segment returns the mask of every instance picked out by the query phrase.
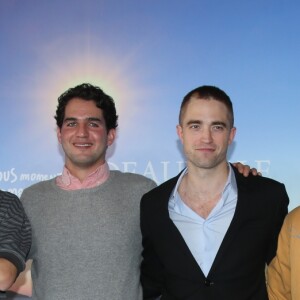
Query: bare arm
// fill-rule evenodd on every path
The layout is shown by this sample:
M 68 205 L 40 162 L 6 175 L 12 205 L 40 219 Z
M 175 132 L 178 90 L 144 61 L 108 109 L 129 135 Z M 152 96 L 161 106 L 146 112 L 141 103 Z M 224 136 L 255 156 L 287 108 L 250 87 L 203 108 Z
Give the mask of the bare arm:
M 17 276 L 17 269 L 15 265 L 8 260 L 3 258 L 0 258 L 0 290 L 3 291 L 7 290 L 14 282 Z

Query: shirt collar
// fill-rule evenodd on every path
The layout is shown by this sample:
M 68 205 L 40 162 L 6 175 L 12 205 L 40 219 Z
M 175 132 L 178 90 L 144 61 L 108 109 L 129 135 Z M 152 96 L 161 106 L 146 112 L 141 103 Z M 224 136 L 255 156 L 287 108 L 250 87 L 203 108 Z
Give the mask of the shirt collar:
M 109 175 L 109 167 L 106 161 L 105 163 L 101 165 L 94 171 L 85 178 L 83 182 L 82 182 L 76 177 L 71 174 L 68 169 L 64 166 L 62 174 L 56 178 L 56 182 L 57 186 L 65 190 L 74 190 L 92 188 L 97 186 L 103 183 L 108 179 Z

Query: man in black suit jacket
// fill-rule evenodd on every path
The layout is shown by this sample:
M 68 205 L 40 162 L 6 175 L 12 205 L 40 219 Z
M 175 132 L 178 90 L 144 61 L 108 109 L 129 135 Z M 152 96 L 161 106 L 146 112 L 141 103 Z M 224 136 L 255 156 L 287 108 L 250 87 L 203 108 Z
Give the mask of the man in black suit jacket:
M 184 97 L 181 107 L 177 132 L 182 143 L 187 160 L 187 168 L 180 174 L 144 195 L 141 202 L 141 227 L 143 238 L 143 259 L 141 267 L 141 280 L 144 291 L 144 299 L 156 299 L 169 300 L 173 299 L 196 300 L 268 300 L 265 280 L 265 267 L 276 254 L 277 237 L 287 210 L 289 200 L 284 185 L 273 180 L 257 176 L 242 177 L 228 162 L 226 156 L 228 147 L 233 141 L 235 134 L 233 111 L 231 100 L 222 90 L 212 86 L 203 86 L 193 90 Z

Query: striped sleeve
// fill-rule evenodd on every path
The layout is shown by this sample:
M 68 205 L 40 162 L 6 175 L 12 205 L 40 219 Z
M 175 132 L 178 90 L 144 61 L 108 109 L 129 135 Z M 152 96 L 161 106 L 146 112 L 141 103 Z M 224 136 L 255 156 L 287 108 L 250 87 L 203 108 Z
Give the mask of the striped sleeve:
M 0 257 L 6 259 L 10 261 L 17 267 L 18 273 L 24 270 L 26 258 L 30 249 L 31 243 L 31 227 L 21 202 L 15 195 L 8 192 L 0 191 Z

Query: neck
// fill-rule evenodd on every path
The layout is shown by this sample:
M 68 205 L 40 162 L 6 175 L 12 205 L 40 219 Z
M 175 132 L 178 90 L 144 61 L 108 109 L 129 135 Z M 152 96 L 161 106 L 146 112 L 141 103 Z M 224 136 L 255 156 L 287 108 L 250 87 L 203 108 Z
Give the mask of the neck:
M 192 190 L 197 191 L 200 193 L 204 193 L 213 194 L 223 188 L 227 180 L 229 172 L 229 167 L 226 161 L 216 167 L 211 169 L 205 169 L 192 166 L 188 166 L 188 172 L 185 177 L 185 183 L 187 187 Z
M 209 170 L 195 172 L 192 167 L 192 170 L 188 169 L 188 173 L 184 176 L 179 186 L 178 192 L 179 192 L 181 198 L 185 203 L 188 206 L 203 218 L 207 218 L 212 210 L 216 205 L 220 199 L 228 176 L 229 170 L 227 164 L 222 168 L 216 172 Z
M 184 177 L 182 185 L 186 191 L 191 192 L 194 194 L 202 195 L 204 197 L 218 194 L 222 192 L 225 184 L 227 180 L 229 172 L 229 168 L 227 162 L 226 162 L 212 169 L 205 169 L 197 168 L 188 165 L 188 173 Z

